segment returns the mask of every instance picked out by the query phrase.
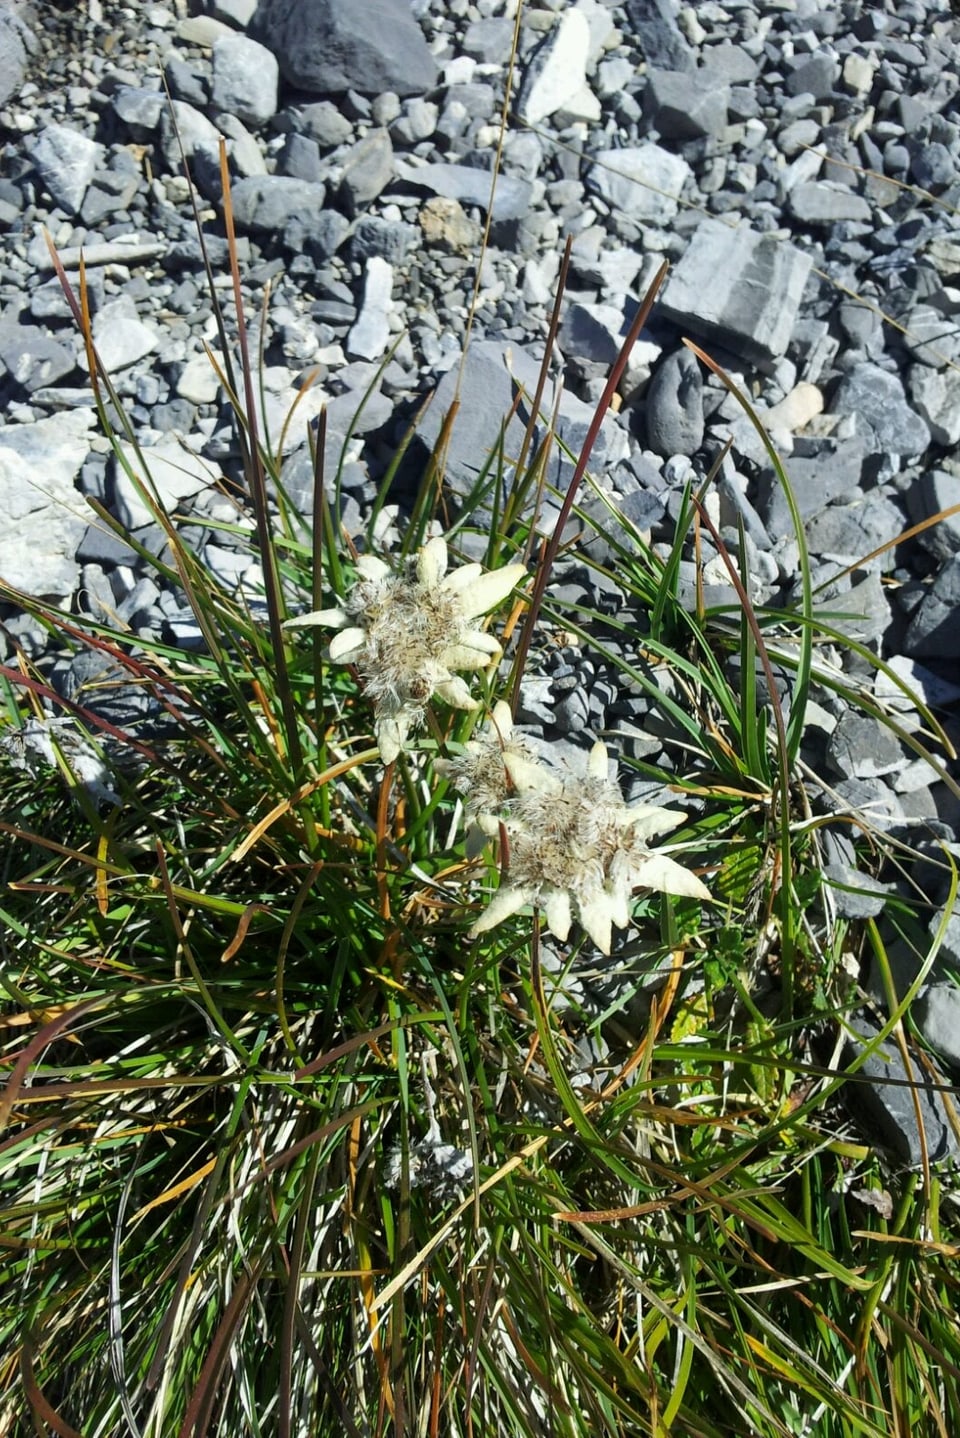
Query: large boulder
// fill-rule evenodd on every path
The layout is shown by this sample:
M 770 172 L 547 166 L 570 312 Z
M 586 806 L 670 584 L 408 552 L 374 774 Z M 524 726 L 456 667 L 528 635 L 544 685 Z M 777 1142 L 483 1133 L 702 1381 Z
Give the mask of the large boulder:
M 259 39 L 276 55 L 284 78 L 299 89 L 313 93 L 342 93 L 350 89 L 373 96 L 390 90 L 401 96 L 422 94 L 437 82 L 437 67 L 407 0 L 313 0 L 260 0 L 253 27 Z

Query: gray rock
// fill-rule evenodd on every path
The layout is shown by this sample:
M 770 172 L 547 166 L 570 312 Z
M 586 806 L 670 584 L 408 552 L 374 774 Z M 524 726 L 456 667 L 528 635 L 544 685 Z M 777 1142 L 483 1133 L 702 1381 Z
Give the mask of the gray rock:
M 75 553 L 89 521 L 89 513 L 74 483 L 88 454 L 90 443 L 87 434 L 96 417 L 91 409 L 62 414 L 25 425 L 8 424 L 0 430 L 0 489 L 3 495 L 4 524 L 0 528 L 0 577 L 8 584 L 32 596 L 61 601 L 72 597 L 80 575 Z
M 912 356 L 921 363 L 936 369 L 940 369 L 960 357 L 960 329 L 956 315 L 945 311 L 933 303 L 920 303 L 910 310 L 904 318 L 905 332 L 903 338 L 904 345 Z
M 890 601 L 877 570 L 871 570 L 864 578 L 843 589 L 827 584 L 818 594 L 816 608 L 822 610 L 829 623 L 841 633 L 865 643 L 876 641 L 889 628 L 891 621 Z
M 394 265 L 402 263 L 415 250 L 420 238 L 420 232 L 416 226 L 400 221 L 392 221 L 379 216 L 370 215 L 364 217 L 355 224 L 350 241 L 350 253 L 352 258 L 364 260 L 376 255 Z
M 3 8 L 0 12 L 0 105 L 4 105 L 17 94 L 25 78 L 27 65 L 27 50 L 24 41 L 25 28 L 11 9 Z
M 908 383 L 912 405 L 928 424 L 932 441 L 950 448 L 960 442 L 960 373 L 954 368 L 933 371 L 924 364 L 911 367 Z
M 339 192 L 346 213 L 352 218 L 361 210 L 367 207 L 393 179 L 393 149 L 387 129 L 374 129 L 355 145 L 345 157 Z
M 904 650 L 910 657 L 955 660 L 960 659 L 960 555 L 956 555 L 945 563 L 910 621 L 903 643 Z
M 679 207 L 677 201 L 691 170 L 684 159 L 650 141 L 638 146 L 602 150 L 596 153 L 586 175 L 587 188 L 602 199 L 615 211 L 642 223 L 665 225 L 675 218 Z
M 955 1068 L 960 1068 L 960 990 L 955 982 L 932 983 L 921 992 L 911 1010 L 911 1015 L 927 1043 Z
M 88 187 L 96 171 L 104 167 L 106 158 L 104 147 L 80 132 L 65 125 L 47 125 L 31 146 L 31 156 L 46 189 L 57 204 L 72 216 L 78 214 Z
M 729 99 L 729 87 L 703 71 L 671 71 L 651 70 L 643 98 L 644 117 L 658 132 L 662 139 L 687 140 L 705 136 L 720 137 L 725 129 Z
M 337 94 L 353 89 L 363 95 L 377 95 L 389 90 L 401 96 L 428 92 L 437 82 L 437 67 L 407 0 L 364 0 L 362 7 L 353 0 L 260 0 L 252 26 L 256 34 L 277 56 L 283 76 L 291 84 L 307 92 Z
M 324 213 L 325 187 L 321 184 L 308 182 L 285 176 L 271 175 L 243 178 L 232 186 L 232 201 L 237 228 L 255 233 L 282 233 L 292 220 L 302 224 L 309 218 Z
M 840 382 L 829 411 L 835 414 L 855 416 L 858 431 L 872 437 L 881 453 L 915 457 L 923 453 L 930 444 L 930 430 L 926 423 L 907 402 L 902 382 L 899 377 L 871 363 L 860 363 L 849 371 Z
M 844 185 L 828 181 L 807 181 L 796 185 L 790 191 L 788 199 L 789 207 L 795 218 L 806 224 L 830 227 L 838 222 L 869 223 L 872 219 L 872 208 L 869 202 Z
M 648 66 L 669 70 L 693 70 L 696 60 L 695 53 L 679 29 L 676 16 L 678 10 L 667 0 L 627 0 L 625 12 L 628 28 L 638 38 Z
M 537 125 L 575 99 L 586 85 L 586 65 L 590 38 L 588 20 L 582 11 L 571 8 L 562 14 L 558 22 L 534 51 L 525 68 L 518 99 L 518 112 L 528 124 Z M 509 44 L 499 59 L 509 52 Z
M 162 90 L 128 85 L 119 85 L 114 93 L 112 102 L 114 111 L 120 120 L 128 127 L 135 137 L 149 136 L 156 130 L 167 102 L 166 96 Z
M 851 1081 L 843 1090 L 845 1100 L 852 1113 L 867 1127 L 872 1142 L 877 1138 L 902 1161 L 914 1166 L 921 1163 L 925 1149 L 931 1161 L 939 1161 L 956 1153 L 958 1146 L 944 1108 L 942 1099 L 928 1076 L 914 1064 L 908 1073 L 894 1038 L 888 1038 L 858 1066 L 861 1081 Z M 871 1016 L 861 1012 L 852 1023 L 848 1051 L 851 1056 L 860 1057 L 881 1031 Z M 922 1116 L 925 1144 L 921 1139 L 917 1121 L 917 1106 Z
M 353 133 L 351 122 L 332 102 L 323 101 L 292 108 L 282 116 L 282 128 L 315 140 L 321 149 L 332 149 L 350 139 Z
M 504 345 L 493 340 L 472 343 L 467 353 L 460 393 L 461 406 L 451 433 L 445 463 L 447 484 L 459 497 L 467 494 L 476 486 L 482 469 L 498 445 L 504 420 L 511 415 L 515 389 L 505 362 Z M 431 451 L 438 440 L 444 419 L 455 397 L 459 366 L 455 365 L 442 379 L 430 406 L 418 424 L 417 437 Z M 517 413 L 508 422 L 504 439 L 505 454 L 517 454 L 523 441 L 526 423 Z
M 700 449 L 704 434 L 703 387 L 699 363 L 690 350 L 684 347 L 668 355 L 656 369 L 646 394 L 643 407 L 648 446 L 657 454 L 665 458 L 678 454 L 691 456 Z
M 505 56 L 509 55 L 512 44 L 514 26 L 511 19 L 504 17 L 490 17 L 475 20 L 468 24 L 462 38 L 461 46 L 463 53 L 483 64 L 502 64 Z
M 491 176 L 489 171 L 447 162 L 436 162 L 419 165 L 412 163 L 403 156 L 396 159 L 397 178 L 406 184 L 426 189 L 439 196 L 467 205 L 475 205 L 486 210 L 490 202 Z M 518 219 L 526 215 L 532 202 L 533 188 L 530 182 L 502 174 L 498 177 L 493 206 L 493 218 L 497 221 Z
M 915 183 L 926 190 L 939 193 L 953 183 L 957 176 L 957 157 L 945 144 L 934 141 L 917 146 L 912 156 L 910 165 L 912 177 Z
M 156 349 L 159 343 L 158 333 L 140 320 L 133 300 L 128 295 L 121 295 L 104 304 L 95 317 L 93 323 L 93 337 L 102 363 L 109 375 L 125 369 Z
M 878 916 L 884 910 L 888 889 L 880 881 L 853 866 L 840 863 L 826 864 L 823 871 L 837 914 L 841 917 L 858 920 Z
M 735 229 L 710 218 L 700 223 L 687 249 L 665 286 L 658 311 L 662 316 L 754 359 L 771 359 L 783 354 L 787 349 L 812 261 L 809 255 L 768 234 L 759 234 L 743 226 Z
M 908 491 L 907 498 L 910 516 L 914 523 L 921 523 L 944 511 L 960 504 L 960 476 L 941 469 L 924 471 Z M 960 552 L 960 513 L 955 513 L 941 520 L 923 532 L 919 540 L 938 561 L 945 561 Z
M 347 353 L 352 357 L 371 360 L 381 358 L 389 342 L 389 317 L 392 307 L 393 269 L 386 261 L 378 257 L 367 260 L 363 303 L 356 322 L 349 332 L 346 347 Z
M 141 492 L 153 493 L 163 510 L 169 514 L 175 512 L 181 501 L 194 498 L 203 491 L 218 482 L 219 474 L 189 450 L 172 442 L 142 447 L 139 456 L 129 444 L 121 441 L 121 448 L 131 471 L 140 480 L 139 487 L 119 460 L 114 461 L 113 478 L 113 511 L 126 530 L 134 530 L 154 523 L 155 513 Z
M 286 136 L 277 157 L 276 173 L 292 178 L 311 183 L 320 183 L 324 178 L 326 170 L 320 155 L 320 147 L 315 139 L 291 131 Z
M 840 73 L 840 63 L 835 56 L 820 51 L 811 55 L 800 58 L 787 76 L 784 86 L 787 95 L 794 96 L 809 94 L 817 101 L 831 99 Z
M 4 326 L 0 327 L 0 358 L 12 379 L 28 394 L 47 386 L 54 385 L 74 371 L 76 362 L 73 352 L 36 327 L 26 325 Z
M 561 348 L 567 356 L 607 365 L 612 364 L 621 349 L 629 324 L 624 307 L 612 304 L 590 304 L 572 303 L 567 311 L 560 333 Z
M 827 743 L 826 756 L 834 774 L 840 777 L 853 777 L 857 779 L 877 778 L 900 770 L 907 761 L 899 740 L 882 721 L 853 709 L 844 712 Z
M 243 34 L 219 39 L 213 47 L 211 98 L 213 107 L 237 118 L 245 125 L 257 130 L 267 123 L 277 111 L 279 65 L 273 52 Z
M 895 539 L 907 526 L 903 509 L 886 495 L 872 490 L 867 496 L 850 505 L 831 504 L 812 518 L 806 530 L 808 548 L 811 554 L 819 556 L 829 555 L 851 560 L 862 558 Z M 892 548 L 876 562 L 885 571 L 892 570 L 895 562 Z

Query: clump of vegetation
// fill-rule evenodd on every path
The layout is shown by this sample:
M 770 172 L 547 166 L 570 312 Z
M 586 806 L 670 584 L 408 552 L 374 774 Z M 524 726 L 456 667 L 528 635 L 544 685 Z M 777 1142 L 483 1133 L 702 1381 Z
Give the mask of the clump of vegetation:
M 837 917 L 798 757 L 811 690 L 841 680 L 817 667 L 816 640 L 832 632 L 815 614 L 801 523 L 780 464 L 802 558 L 796 608 L 753 607 L 745 548 L 731 555 L 709 520 L 710 477 L 686 491 L 666 557 L 614 513 L 605 525 L 579 503 L 594 437 L 655 293 L 654 285 L 612 373 L 550 539 L 539 534 L 521 497 L 542 491 L 546 442 L 494 458 L 452 533 L 440 529 L 435 458 L 393 553 L 348 544 L 318 458 L 314 523 L 306 532 L 283 495 L 280 457 L 258 438 L 243 314 L 236 315 L 240 383 L 227 371 L 262 576 L 260 591 L 225 589 L 157 503 L 134 434 L 110 423 L 123 407 L 96 362 L 84 296 L 71 296 L 86 337 L 101 424 L 169 539 L 157 572 L 189 602 L 205 643 L 190 653 L 12 595 L 70 650 L 95 649 L 153 698 L 160 721 L 126 733 L 86 705 L 61 702 L 24 655 L 2 669 L 2 723 L 24 769 L 9 763 L 2 801 L 4 1064 L 0 1229 L 6 1254 L 0 1306 L 0 1427 L 98 1435 L 489 1434 L 865 1435 L 954 1432 L 960 1419 L 956 1194 L 929 1168 L 898 1174 L 850 1123 L 841 1104 L 868 1052 L 904 1044 L 911 992 L 895 993 L 869 1051 L 843 1045 L 864 958 L 891 972 L 879 927 Z M 577 771 L 525 737 L 513 707 L 540 646 L 559 633 L 587 647 L 653 700 L 672 766 L 658 769 L 598 741 Z M 550 578 L 572 512 L 586 536 L 602 533 L 629 604 L 616 616 L 551 599 Z M 734 609 L 682 602 L 679 565 L 709 531 L 741 601 Z M 609 768 L 652 781 L 665 803 L 627 803 Z M 861 833 L 864 862 L 879 863 L 884 836 Z M 779 698 L 772 665 L 788 676 L 789 711 Z M 457 557 L 465 533 L 485 562 Z M 636 660 L 609 640 L 633 632 Z M 927 732 L 950 752 L 933 714 Z

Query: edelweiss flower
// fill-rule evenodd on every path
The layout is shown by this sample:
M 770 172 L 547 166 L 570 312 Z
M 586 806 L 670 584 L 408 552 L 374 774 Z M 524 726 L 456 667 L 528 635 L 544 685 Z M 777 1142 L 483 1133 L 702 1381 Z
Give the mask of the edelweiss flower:
M 357 560 L 358 579 L 341 607 L 318 611 L 287 622 L 291 626 L 320 625 L 338 629 L 328 648 L 331 660 L 355 664 L 376 710 L 375 728 L 382 759 L 388 764 L 403 750 L 410 732 L 421 724 L 427 702 L 436 695 L 455 708 L 470 710 L 479 707 L 459 671 L 481 670 L 498 661 L 502 651 L 498 642 L 475 623 L 479 617 L 500 603 L 525 574 L 524 565 L 516 564 L 485 573 L 478 563 L 469 563 L 447 574 L 447 546 L 442 538 L 434 538 L 419 551 L 412 573 L 396 573 L 381 559 L 366 554 Z
M 626 806 L 618 787 L 609 780 L 607 749 L 599 741 L 590 752 L 587 775 L 564 780 L 541 763 L 513 737 L 509 717 L 496 708 L 489 730 L 465 747 L 465 754 L 449 767 L 455 783 L 468 797 L 467 812 L 474 812 L 485 833 L 495 835 L 502 823 L 508 840 L 507 879 L 470 931 L 472 937 L 485 932 L 527 905 L 542 906 L 548 929 L 563 942 L 568 936 L 575 907 L 578 920 L 602 953 L 610 953 L 612 927 L 628 927 L 631 895 L 638 887 L 709 900 L 709 892 L 697 877 L 670 858 L 649 849 L 644 840 L 675 827 L 685 816 L 679 811 L 648 805 Z

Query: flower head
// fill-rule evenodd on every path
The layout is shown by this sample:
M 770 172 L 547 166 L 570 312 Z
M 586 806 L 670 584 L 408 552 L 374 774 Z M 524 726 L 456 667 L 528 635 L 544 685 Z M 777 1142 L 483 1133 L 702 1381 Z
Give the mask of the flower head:
M 499 642 L 477 625 L 478 618 L 500 603 L 526 572 L 519 563 L 486 573 L 478 563 L 469 563 L 447 574 L 447 546 L 442 538 L 432 539 L 421 549 L 407 572 L 395 572 L 381 559 L 364 554 L 357 562 L 358 579 L 340 607 L 311 613 L 287 622 L 292 626 L 320 625 L 338 629 L 329 646 L 330 659 L 355 664 L 374 706 L 376 735 L 382 758 L 388 764 L 403 750 L 410 733 L 421 724 L 428 701 L 435 695 L 459 710 L 479 707 L 460 671 L 480 670 L 498 662 L 502 651 Z
M 667 856 L 650 849 L 645 841 L 676 826 L 684 817 L 681 811 L 646 805 L 626 806 L 617 785 L 609 780 L 607 749 L 598 742 L 590 754 L 586 776 L 563 779 L 533 756 L 497 711 L 487 732 L 466 746 L 465 755 L 449 767 L 455 784 L 468 796 L 467 808 L 489 836 L 503 828 L 509 845 L 506 880 L 471 930 L 472 937 L 486 931 L 528 905 L 542 906 L 548 928 L 561 942 L 567 938 L 574 914 L 602 953 L 610 953 L 612 927 L 627 927 L 630 921 L 630 898 L 639 887 L 709 900 L 709 892 L 696 876 Z

